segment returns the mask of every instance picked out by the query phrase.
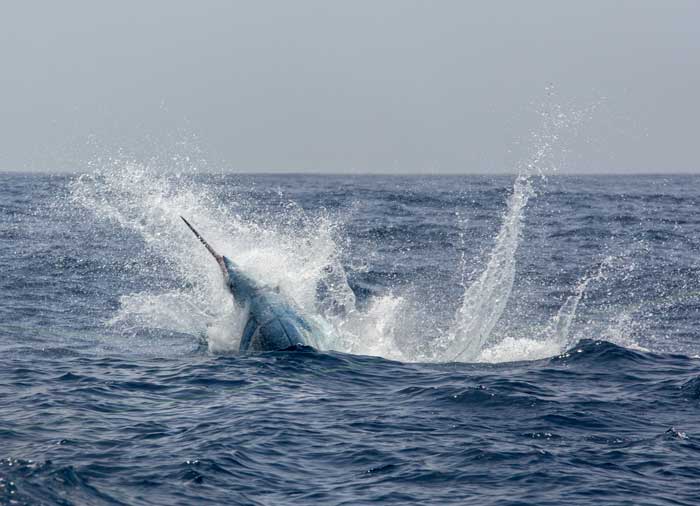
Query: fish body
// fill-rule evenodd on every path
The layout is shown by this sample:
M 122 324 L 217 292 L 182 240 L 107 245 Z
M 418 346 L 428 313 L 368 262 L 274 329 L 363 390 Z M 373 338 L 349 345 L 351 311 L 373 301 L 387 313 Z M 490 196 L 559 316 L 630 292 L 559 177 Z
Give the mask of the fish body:
M 258 282 L 248 275 L 233 261 L 227 257 L 217 253 L 186 219 L 182 219 L 217 261 L 220 267 L 226 283 L 235 301 L 242 306 L 247 308 L 246 322 L 239 346 L 240 352 L 255 352 L 283 350 L 298 345 L 311 345 L 316 343 L 319 330 L 301 311 L 291 299 L 283 295 L 280 290 Z

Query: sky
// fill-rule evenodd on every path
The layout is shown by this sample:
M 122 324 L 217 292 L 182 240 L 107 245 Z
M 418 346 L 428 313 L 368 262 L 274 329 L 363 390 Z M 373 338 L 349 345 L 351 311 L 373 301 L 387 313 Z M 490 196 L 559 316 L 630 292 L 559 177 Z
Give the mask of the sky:
M 700 4 L 697 0 L 496 1 L 407 0 L 185 1 L 25 1 L 0 5 L 0 171 L 80 171 L 103 157 L 126 156 L 137 159 L 186 160 L 204 170 L 243 172 L 514 173 L 546 139 L 557 139 L 554 158 L 562 173 L 700 172 Z

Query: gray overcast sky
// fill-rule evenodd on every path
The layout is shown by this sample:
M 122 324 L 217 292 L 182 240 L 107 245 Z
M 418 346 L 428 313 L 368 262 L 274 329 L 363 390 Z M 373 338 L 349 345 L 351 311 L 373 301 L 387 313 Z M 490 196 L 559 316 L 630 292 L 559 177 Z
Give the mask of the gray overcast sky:
M 189 154 L 208 159 L 211 167 L 245 171 L 474 172 L 510 172 L 532 147 L 531 135 L 538 130 L 538 111 L 558 104 L 568 116 L 596 107 L 575 129 L 561 132 L 568 155 L 564 170 L 572 172 L 662 172 L 683 171 L 700 172 L 700 1 L 461 1 L 357 0 L 338 2 L 325 0 L 269 1 L 30 1 L 3 2 L 0 8 L 0 170 L 80 170 L 93 157 L 111 155 L 120 147 L 139 156 Z M 552 84 L 556 91 L 553 97 L 544 90 Z

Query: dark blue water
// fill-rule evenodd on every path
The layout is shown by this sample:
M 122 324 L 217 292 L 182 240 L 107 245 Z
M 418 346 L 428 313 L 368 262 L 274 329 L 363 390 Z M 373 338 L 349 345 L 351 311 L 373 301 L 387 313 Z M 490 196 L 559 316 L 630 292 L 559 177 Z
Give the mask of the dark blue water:
M 0 183 L 0 504 L 170 505 L 177 504 L 655 504 L 697 505 L 700 496 L 700 177 L 554 177 L 516 182 L 513 177 L 376 177 L 152 175 L 146 168 L 112 168 L 89 178 L 3 174 Z M 212 242 L 264 280 L 277 283 L 309 313 L 328 323 L 329 335 L 320 348 L 242 356 L 235 353 L 239 316 L 217 282 L 216 266 L 179 221 L 178 214 L 186 214 Z

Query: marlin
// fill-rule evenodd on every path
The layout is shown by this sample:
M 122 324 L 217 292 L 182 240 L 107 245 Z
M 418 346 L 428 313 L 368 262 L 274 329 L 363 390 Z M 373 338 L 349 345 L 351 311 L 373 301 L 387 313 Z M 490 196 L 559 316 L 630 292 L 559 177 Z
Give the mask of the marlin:
M 294 302 L 281 294 L 279 288 L 274 288 L 257 282 L 242 271 L 238 265 L 227 257 L 217 253 L 214 249 L 182 215 L 183 221 L 216 260 L 222 272 L 226 284 L 237 303 L 248 308 L 247 320 L 239 346 L 239 352 L 273 351 L 282 350 L 301 345 L 307 345 L 318 342 L 319 329 L 309 320 L 303 316 Z

